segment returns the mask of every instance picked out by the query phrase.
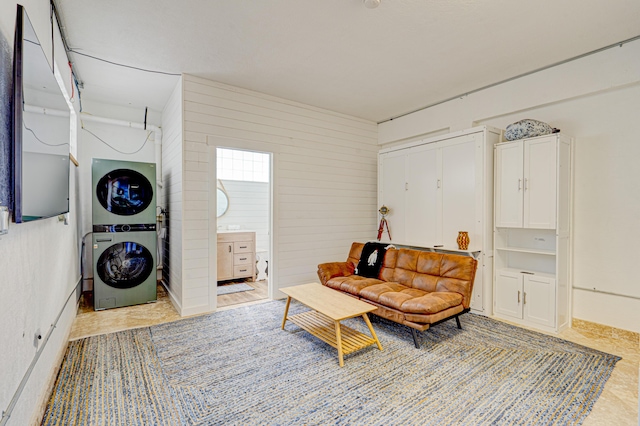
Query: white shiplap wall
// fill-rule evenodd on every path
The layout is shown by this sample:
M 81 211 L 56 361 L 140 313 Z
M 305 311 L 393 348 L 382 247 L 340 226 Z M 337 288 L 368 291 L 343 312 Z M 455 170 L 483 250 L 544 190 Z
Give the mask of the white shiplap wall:
M 182 300 L 183 235 L 182 231 L 183 217 L 183 151 L 182 140 L 183 136 L 182 91 L 182 80 L 180 80 L 167 103 L 162 114 L 162 127 L 163 131 L 162 150 L 162 172 L 163 190 L 159 205 L 168 210 L 168 217 L 165 226 L 167 226 L 167 237 L 164 241 L 163 254 L 163 281 L 167 283 L 170 296 L 177 310 L 181 312 Z
M 221 180 L 229 198 L 229 209 L 224 215 L 218 218 L 217 223 L 218 229 L 229 229 L 226 227 L 237 225 L 244 230 L 251 230 L 256 232 L 256 245 L 257 249 L 269 249 L 270 199 L 270 184 L 266 182 L 240 181 L 234 180 Z
M 183 75 L 184 115 L 184 195 L 182 301 L 182 315 L 188 315 L 215 309 L 215 199 L 209 195 L 215 193 L 215 146 L 219 146 L 273 153 L 273 249 L 271 253 L 270 276 L 274 289 L 316 280 L 317 263 L 346 259 L 351 242 L 375 238 L 377 215 L 377 127 L 376 123 L 191 76 Z M 274 291 L 273 297 L 281 297 L 281 293 Z

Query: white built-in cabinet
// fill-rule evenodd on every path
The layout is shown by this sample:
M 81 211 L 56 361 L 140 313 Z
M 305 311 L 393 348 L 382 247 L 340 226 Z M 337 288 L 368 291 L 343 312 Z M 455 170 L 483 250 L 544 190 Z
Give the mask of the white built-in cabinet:
M 378 195 L 379 207 L 385 205 L 391 210 L 387 216 L 393 244 L 439 251 L 463 253 L 476 257 L 479 261 L 470 308 L 479 313 L 491 314 L 492 271 L 493 189 L 493 146 L 499 139 L 500 131 L 484 126 L 462 131 L 412 142 L 383 149 L 379 153 L 379 175 Z M 470 242 L 468 250 L 459 251 L 456 240 L 460 231 L 469 232 Z M 385 232 L 382 241 L 390 241 Z
M 558 331 L 570 325 L 570 273 L 571 163 L 572 139 L 564 135 L 555 134 L 497 144 L 495 148 L 495 198 L 494 263 L 494 312 L 495 316 L 548 331 Z
M 551 229 L 556 228 L 556 189 L 557 177 L 556 173 L 557 155 L 557 149 L 556 136 L 539 139 L 531 139 L 500 144 L 496 148 L 496 226 L 501 227 Z

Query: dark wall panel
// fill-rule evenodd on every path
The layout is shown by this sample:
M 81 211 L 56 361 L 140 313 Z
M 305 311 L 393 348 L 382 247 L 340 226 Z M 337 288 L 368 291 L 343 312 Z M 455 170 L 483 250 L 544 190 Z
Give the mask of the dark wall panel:
M 7 206 L 11 206 L 12 191 L 11 184 L 11 128 L 12 84 L 12 49 L 1 31 L 0 33 L 0 205 Z

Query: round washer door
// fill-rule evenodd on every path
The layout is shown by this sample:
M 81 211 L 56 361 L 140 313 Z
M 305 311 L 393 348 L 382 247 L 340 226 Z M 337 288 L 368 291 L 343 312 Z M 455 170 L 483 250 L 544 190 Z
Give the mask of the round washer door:
M 110 172 L 103 176 L 98 182 L 96 189 L 96 195 L 99 202 L 106 210 L 114 214 L 124 216 L 129 216 L 137 214 L 145 210 L 151 203 L 153 199 L 153 187 L 147 178 L 137 171 L 126 169 L 118 169 Z
M 106 249 L 100 256 L 97 262 L 97 273 L 101 280 L 106 284 L 112 287 L 120 289 L 125 289 L 134 287 L 144 282 L 150 275 L 153 271 L 153 257 L 147 248 L 138 243 L 132 242 L 121 242 L 113 245 Z

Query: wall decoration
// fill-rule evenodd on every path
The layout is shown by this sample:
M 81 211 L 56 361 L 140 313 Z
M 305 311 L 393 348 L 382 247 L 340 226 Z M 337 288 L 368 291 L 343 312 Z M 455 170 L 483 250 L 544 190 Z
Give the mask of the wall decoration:
M 12 206 L 11 163 L 11 119 L 12 97 L 12 50 L 2 32 L 0 32 L 0 99 L 3 99 L 0 103 L 0 205 L 7 206 Z

